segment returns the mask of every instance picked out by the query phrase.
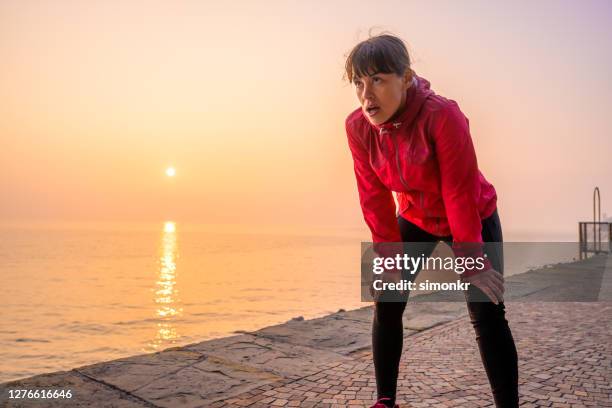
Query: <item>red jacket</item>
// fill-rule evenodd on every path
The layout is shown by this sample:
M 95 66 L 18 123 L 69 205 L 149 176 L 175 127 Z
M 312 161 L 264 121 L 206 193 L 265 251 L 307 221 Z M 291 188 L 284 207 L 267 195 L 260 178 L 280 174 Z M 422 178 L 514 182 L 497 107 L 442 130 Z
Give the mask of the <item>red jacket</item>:
M 396 119 L 378 126 L 370 124 L 359 107 L 348 116 L 345 123 L 349 146 L 352 153 L 360 201 L 365 220 L 371 231 L 373 242 L 401 242 L 392 191 L 396 191 L 399 209 L 397 213 L 429 233 L 439 236 L 453 235 L 455 249 L 459 247 L 456 243 L 482 243 L 481 233 L 482 229 L 481 220 L 491 215 L 496 209 L 496 191 L 479 170 L 467 119 L 460 110 L 456 102 L 435 94 L 430 88 L 430 82 L 418 76 L 408 91 L 406 105 Z

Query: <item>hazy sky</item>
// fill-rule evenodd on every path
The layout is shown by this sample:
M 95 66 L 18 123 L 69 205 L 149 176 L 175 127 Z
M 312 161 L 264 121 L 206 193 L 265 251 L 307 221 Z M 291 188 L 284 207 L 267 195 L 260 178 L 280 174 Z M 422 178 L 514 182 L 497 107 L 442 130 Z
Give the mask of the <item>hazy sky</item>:
M 605 1 L 420 1 L 258 1 L 0 1 L 0 220 L 82 220 L 210 222 L 363 226 L 351 160 L 344 131 L 344 117 L 358 105 L 353 89 L 342 80 L 344 57 L 356 42 L 366 38 L 368 29 L 392 31 L 407 41 L 417 73 L 431 81 L 434 91 L 457 101 L 470 121 L 481 170 L 498 191 L 500 216 L 506 230 L 558 231 L 575 234 L 577 221 L 592 218 L 591 196 L 596 184 L 602 191 L 602 211 L 612 216 L 612 111 L 612 3 Z M 163 171 L 172 164 L 178 173 L 170 180 Z

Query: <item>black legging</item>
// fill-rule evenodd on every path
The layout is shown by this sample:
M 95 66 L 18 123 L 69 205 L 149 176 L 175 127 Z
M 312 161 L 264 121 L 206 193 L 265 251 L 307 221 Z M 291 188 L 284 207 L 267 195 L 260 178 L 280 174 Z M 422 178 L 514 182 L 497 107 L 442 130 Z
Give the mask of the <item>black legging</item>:
M 471 322 L 474 328 L 480 353 L 492 390 L 496 407 L 518 407 L 518 362 L 517 353 L 513 338 L 505 316 L 505 309 L 503 301 L 496 305 L 491 302 L 474 302 L 468 301 L 467 305 Z M 395 401 L 399 365 L 403 343 L 403 328 L 402 317 L 407 302 L 376 302 L 372 333 L 373 355 L 376 377 L 378 397 L 388 397 Z M 403 242 L 432 242 L 431 252 L 439 241 L 452 242 L 452 236 L 441 237 L 430 234 L 402 217 L 397 217 Z M 497 211 L 482 221 L 482 238 L 484 242 L 503 242 L 501 225 Z M 485 246 L 484 250 L 496 270 L 503 274 L 503 253 L 500 245 Z M 485 296 L 478 288 L 471 285 L 467 295 L 474 291 L 473 295 Z M 429 256 L 432 252 L 423 254 Z

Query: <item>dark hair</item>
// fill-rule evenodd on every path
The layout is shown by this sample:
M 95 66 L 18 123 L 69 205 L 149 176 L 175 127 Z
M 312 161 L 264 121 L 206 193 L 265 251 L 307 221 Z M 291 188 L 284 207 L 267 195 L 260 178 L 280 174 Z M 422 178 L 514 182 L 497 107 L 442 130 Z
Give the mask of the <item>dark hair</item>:
M 398 75 L 403 75 L 408 69 L 414 76 L 414 71 L 410 68 L 411 62 L 407 49 L 403 41 L 398 37 L 388 34 L 380 34 L 369 38 L 357 44 L 351 51 L 346 60 L 345 67 L 345 78 L 351 83 L 355 77 L 368 76 L 377 73 L 394 73 Z

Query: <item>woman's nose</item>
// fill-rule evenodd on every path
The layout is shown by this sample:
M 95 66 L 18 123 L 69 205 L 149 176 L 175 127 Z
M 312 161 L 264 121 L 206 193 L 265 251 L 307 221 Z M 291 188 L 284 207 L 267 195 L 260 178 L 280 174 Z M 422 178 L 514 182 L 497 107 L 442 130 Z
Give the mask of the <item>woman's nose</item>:
M 371 86 L 366 83 L 363 87 L 363 98 L 366 99 L 370 99 L 373 95 Z

